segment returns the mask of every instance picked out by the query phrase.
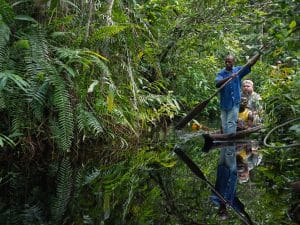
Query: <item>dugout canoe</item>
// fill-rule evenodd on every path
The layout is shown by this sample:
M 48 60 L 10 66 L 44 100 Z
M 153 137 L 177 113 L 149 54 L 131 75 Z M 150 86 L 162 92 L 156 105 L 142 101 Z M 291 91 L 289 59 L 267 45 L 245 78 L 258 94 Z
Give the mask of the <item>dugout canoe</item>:
M 202 149 L 202 151 L 206 152 L 214 145 L 218 146 L 226 145 L 230 145 L 234 143 L 241 143 L 250 141 L 248 140 L 243 140 L 243 138 L 248 137 L 249 137 L 249 135 L 253 133 L 258 132 L 261 130 L 262 126 L 258 126 L 250 128 L 249 128 L 245 130 L 239 131 L 234 134 L 229 134 L 213 133 L 209 134 L 207 133 L 202 135 L 204 139 L 204 145 Z
M 252 133 L 253 133 L 257 132 L 261 130 L 262 126 L 256 126 L 251 128 L 250 128 L 240 131 L 238 131 L 234 134 L 225 134 L 219 133 L 203 134 L 203 137 L 208 139 L 209 138 L 213 140 L 229 140 L 240 139 L 246 137 L 247 137 Z

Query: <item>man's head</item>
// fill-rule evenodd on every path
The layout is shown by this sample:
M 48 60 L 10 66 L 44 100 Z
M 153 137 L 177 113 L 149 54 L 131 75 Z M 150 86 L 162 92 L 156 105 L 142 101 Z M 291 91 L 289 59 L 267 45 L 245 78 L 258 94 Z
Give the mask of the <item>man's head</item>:
M 253 90 L 253 82 L 250 80 L 244 80 L 242 83 L 242 89 L 243 93 L 248 94 L 252 94 Z
M 232 55 L 227 55 L 225 59 L 225 62 L 226 70 L 231 71 L 233 67 L 235 60 L 234 61 L 234 56 Z

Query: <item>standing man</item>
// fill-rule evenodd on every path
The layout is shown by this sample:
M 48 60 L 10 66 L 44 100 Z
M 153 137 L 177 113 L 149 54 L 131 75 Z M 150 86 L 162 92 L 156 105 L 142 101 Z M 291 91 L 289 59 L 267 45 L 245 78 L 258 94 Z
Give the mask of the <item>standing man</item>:
M 236 133 L 236 124 L 238 117 L 240 98 L 241 100 L 241 81 L 244 76 L 251 72 L 251 67 L 255 64 L 259 57 L 258 55 L 250 60 L 244 68 L 241 66 L 234 67 L 234 63 L 235 61 L 233 55 L 228 55 L 225 59 L 225 68 L 218 73 L 216 77 L 216 87 L 218 88 L 228 80 L 231 78 L 233 79 L 220 91 L 220 103 L 221 115 L 222 129 L 224 134 L 232 133 Z M 241 70 L 240 74 L 237 72 Z
M 241 79 L 250 72 L 252 67 L 258 59 L 260 55 L 258 54 L 250 60 L 245 67 L 240 66 L 234 67 L 234 58 L 232 55 L 228 55 L 225 59 L 225 68 L 218 73 L 216 77 L 216 86 L 217 88 L 221 87 L 224 83 L 230 79 L 233 79 L 223 87 L 220 92 L 220 97 L 221 119 L 223 133 L 228 134 L 236 134 L 237 123 L 241 97 Z M 215 187 L 218 192 L 235 208 L 240 211 L 242 208 L 236 197 L 237 177 L 236 154 L 236 146 L 229 146 L 221 149 L 217 171 L 217 175 Z M 220 201 L 217 196 L 213 194 L 211 197 L 212 201 L 218 205 L 219 209 L 218 213 L 222 219 L 226 219 L 228 215 L 225 204 Z

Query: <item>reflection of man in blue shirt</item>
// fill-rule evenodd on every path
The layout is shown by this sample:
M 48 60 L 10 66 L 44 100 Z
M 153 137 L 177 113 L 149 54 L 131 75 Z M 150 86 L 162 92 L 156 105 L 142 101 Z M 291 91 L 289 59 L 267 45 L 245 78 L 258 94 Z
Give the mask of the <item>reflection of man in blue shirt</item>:
M 221 115 L 222 129 L 224 134 L 236 133 L 240 99 L 241 99 L 241 79 L 251 71 L 251 66 L 255 64 L 259 57 L 259 55 L 250 61 L 244 68 L 240 66 L 234 67 L 234 58 L 232 55 L 228 55 L 225 59 L 225 68 L 218 73 L 216 77 L 216 87 L 219 88 L 227 81 L 232 78 L 232 80 L 223 87 L 220 92 L 220 103 Z M 230 146 L 221 149 L 219 162 L 217 172 L 217 177 L 215 187 L 218 192 L 236 209 L 241 210 L 241 205 L 237 203 L 236 193 L 237 179 L 236 156 L 236 146 Z M 213 195 L 211 200 L 220 206 L 219 211 L 220 216 L 225 220 L 227 217 L 226 206 L 219 200 L 217 196 Z

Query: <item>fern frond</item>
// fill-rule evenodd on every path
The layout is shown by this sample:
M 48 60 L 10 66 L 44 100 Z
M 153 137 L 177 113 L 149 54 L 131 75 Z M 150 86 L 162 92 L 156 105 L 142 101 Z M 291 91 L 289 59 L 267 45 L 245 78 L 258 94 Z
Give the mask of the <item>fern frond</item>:
M 44 221 L 44 219 L 42 213 L 42 208 L 37 204 L 31 206 L 27 204 L 26 204 L 24 209 L 21 215 L 22 216 L 22 220 L 23 224 L 45 224 Z
M 69 94 L 66 88 L 65 81 L 58 75 L 60 74 L 53 74 L 50 78 L 50 82 L 52 85 L 54 89 L 53 98 L 53 104 L 58 113 L 58 125 L 55 130 L 57 132 L 55 136 L 54 136 L 57 141 L 58 145 L 59 148 L 64 152 L 69 151 L 70 149 L 73 137 L 73 131 L 74 127 L 73 120 L 73 113 L 71 108 L 71 104 Z
M 74 195 L 73 199 L 78 200 L 76 199 L 80 198 L 80 192 L 83 182 L 83 170 L 79 170 L 77 171 L 76 172 L 74 182 L 74 190 L 73 197 Z
M 129 26 L 119 25 L 116 25 L 112 26 L 104 26 L 95 31 L 93 35 L 91 36 L 91 40 L 94 41 L 98 41 L 103 40 L 107 38 L 109 38 L 125 30 Z
M 134 196 L 135 190 L 138 186 L 138 182 L 140 182 L 140 179 L 136 176 L 138 175 L 133 175 L 129 183 L 130 187 L 129 194 L 128 192 L 128 197 L 124 205 L 123 210 L 123 221 L 125 221 L 125 218 L 128 213 L 130 206 L 131 203 Z
M 129 127 L 132 132 L 137 136 L 138 136 L 138 132 L 134 127 L 134 123 L 132 121 L 132 113 L 128 112 L 127 114 L 126 110 L 116 109 L 114 109 L 114 114 L 115 112 L 116 116 L 121 124 L 123 124 L 128 127 Z
M 6 107 L 4 96 L 3 92 L 1 90 L 0 93 L 0 110 L 7 108 Z
M 32 58 L 38 62 L 51 62 L 50 54 L 50 50 L 49 45 L 47 41 L 45 31 L 42 29 L 38 29 L 28 37 L 30 43 L 30 47 L 31 53 Z
M 60 165 L 57 176 L 57 181 L 56 196 L 53 201 L 53 203 L 51 206 L 51 219 L 54 223 L 55 224 L 62 224 L 59 222 L 61 222 L 63 215 L 64 215 L 68 205 L 71 196 L 72 186 L 72 176 L 73 170 L 72 170 L 70 162 L 68 158 L 64 158 L 66 159 L 63 159 Z
M 24 60 L 26 67 L 25 66 L 26 72 L 30 77 L 37 79 L 42 75 L 40 74 L 45 74 L 53 72 L 52 66 L 51 65 L 50 48 L 45 37 L 44 31 L 40 29 L 36 29 L 32 34 L 28 35 L 24 38 L 29 41 L 29 46 L 30 46 L 25 52 Z
M 22 129 L 23 131 L 24 123 L 23 116 L 21 112 L 19 111 L 21 110 L 18 110 L 11 114 L 12 118 L 12 122 L 11 127 L 12 125 L 11 129 L 13 133 L 21 133 Z
M 99 121 L 94 115 L 93 113 L 85 110 L 81 107 L 79 106 L 77 109 L 77 118 L 79 131 L 84 133 L 88 132 L 96 136 L 99 136 L 102 132 L 103 134 L 103 127 Z
M 32 81 L 30 83 L 30 87 L 27 92 L 27 101 L 30 105 L 32 109 L 32 113 L 38 121 L 42 121 L 44 112 L 44 107 L 46 103 L 46 95 L 49 89 L 49 86 L 50 84 L 48 79 L 46 79 L 41 86 L 38 82 Z
M 5 64 L 4 62 L 7 61 L 7 52 L 8 52 L 7 48 L 7 44 L 9 40 L 10 36 L 10 30 L 8 26 L 6 25 L 2 19 L 1 14 L 0 15 L 0 71 L 4 70 Z

